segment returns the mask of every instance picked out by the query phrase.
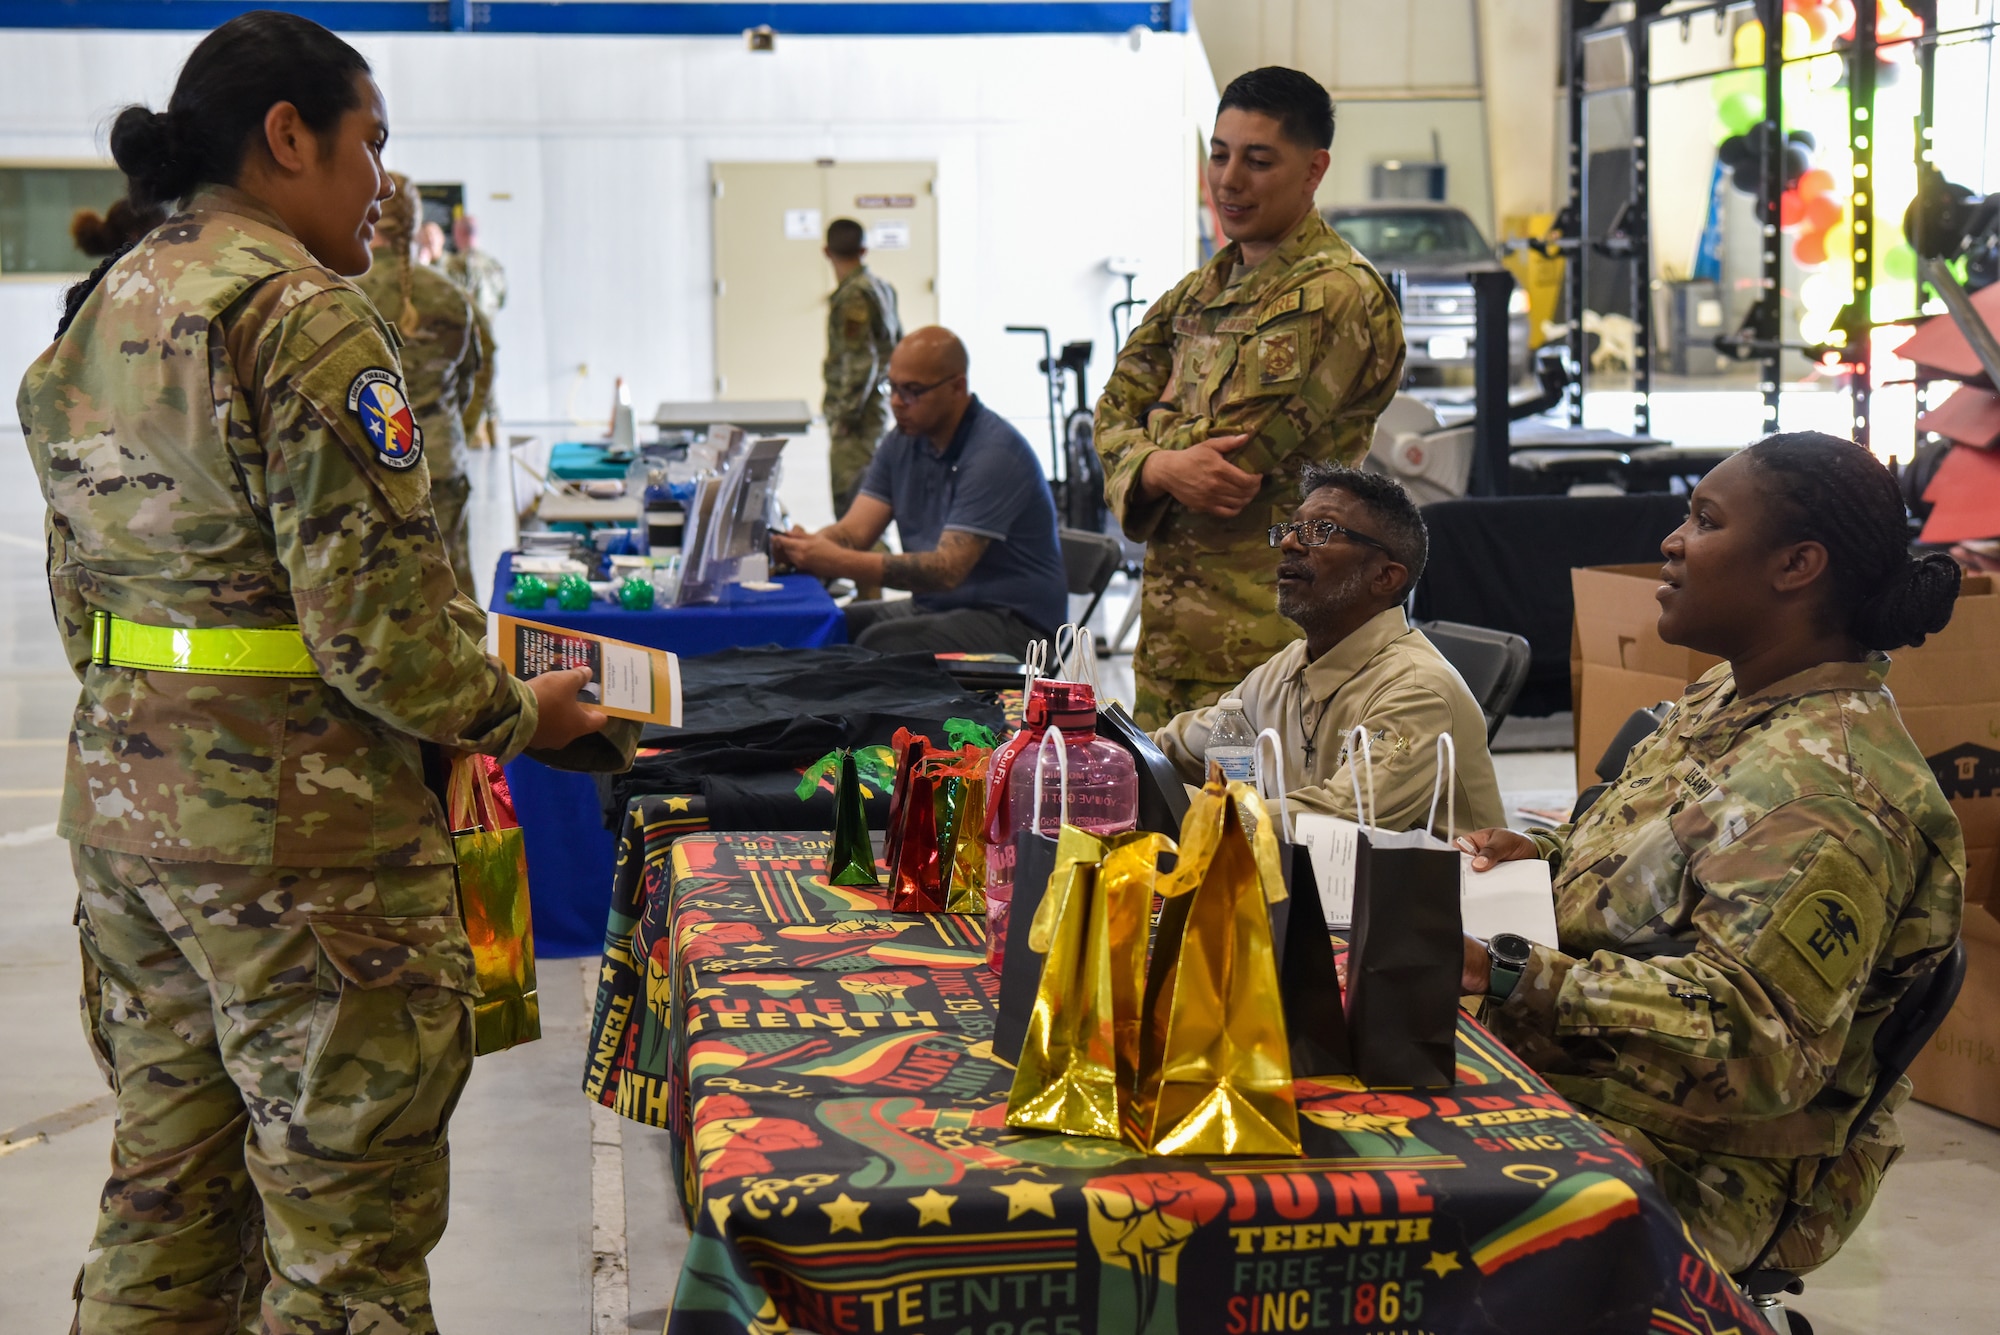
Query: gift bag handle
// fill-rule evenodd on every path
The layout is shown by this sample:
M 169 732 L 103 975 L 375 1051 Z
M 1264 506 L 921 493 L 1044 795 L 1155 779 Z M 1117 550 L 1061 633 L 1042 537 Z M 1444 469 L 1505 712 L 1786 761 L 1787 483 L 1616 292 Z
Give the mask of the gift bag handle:
M 1341 759 L 1356 762 L 1350 764 L 1350 778 L 1353 785 L 1357 824 L 1372 828 L 1375 824 L 1375 795 L 1369 737 L 1365 726 L 1357 724 L 1349 730 L 1343 742 Z M 1361 777 L 1364 770 L 1367 776 L 1367 798 L 1364 806 Z
M 1435 832 L 1435 821 L 1440 794 L 1444 795 L 1447 827 L 1444 837 L 1448 843 L 1455 839 L 1455 743 L 1451 734 L 1447 732 L 1438 735 L 1436 748 L 1438 771 L 1425 829 Z
M 1268 798 L 1274 795 L 1266 791 L 1266 778 L 1275 773 L 1276 798 L 1280 835 L 1284 842 L 1293 842 L 1289 813 L 1281 738 L 1274 728 L 1265 728 L 1258 734 L 1255 744 L 1255 754 L 1258 762 L 1257 773 L 1257 788 L 1260 795 Z M 1267 739 L 1272 760 L 1271 771 L 1265 771 L 1261 763 Z
M 1051 723 L 1037 747 L 1037 757 L 1034 778 L 1034 802 L 1030 829 L 1040 833 L 1047 747 L 1051 739 L 1055 742 L 1059 773 L 1059 819 L 1061 824 L 1069 824 L 1069 807 L 1067 749 L 1061 729 Z
M 1025 668 L 1023 689 L 1024 701 L 1031 692 L 1035 681 L 1045 676 L 1050 645 L 1046 639 L 1029 641 L 1024 657 Z
M 1075 626 L 1070 641 L 1070 654 L 1063 666 L 1063 673 L 1068 680 L 1091 685 L 1094 695 L 1099 688 L 1094 635 L 1087 626 Z

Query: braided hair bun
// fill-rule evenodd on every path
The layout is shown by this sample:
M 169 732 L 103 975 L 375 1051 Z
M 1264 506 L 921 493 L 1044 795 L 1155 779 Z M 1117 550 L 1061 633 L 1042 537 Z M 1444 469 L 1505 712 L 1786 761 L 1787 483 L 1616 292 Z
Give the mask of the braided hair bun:
M 109 137 L 112 156 L 128 179 L 128 197 L 140 208 L 173 203 L 187 195 L 199 184 L 199 155 L 190 152 L 170 113 L 154 112 L 142 105 L 124 107 L 114 120 Z
M 1782 531 L 1779 542 L 1814 541 L 1828 551 L 1831 614 L 1844 619 L 1846 632 L 1866 649 L 1882 650 L 1919 645 L 1950 622 L 1962 575 L 1956 563 L 1940 553 L 1912 555 L 1906 509 L 1894 477 L 1865 447 L 1819 431 L 1776 434 L 1748 447 L 1745 454 L 1761 476 L 1767 498 L 1773 500 Z

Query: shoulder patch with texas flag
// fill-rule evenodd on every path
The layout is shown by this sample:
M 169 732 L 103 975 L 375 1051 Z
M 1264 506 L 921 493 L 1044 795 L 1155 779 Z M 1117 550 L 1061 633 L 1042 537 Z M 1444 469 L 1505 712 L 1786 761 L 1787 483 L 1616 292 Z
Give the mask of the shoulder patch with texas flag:
M 422 459 L 422 433 L 415 421 L 411 406 L 395 372 L 380 368 L 370 368 L 359 373 L 350 384 L 347 395 L 347 407 L 355 416 L 384 466 L 399 471 L 411 468 Z

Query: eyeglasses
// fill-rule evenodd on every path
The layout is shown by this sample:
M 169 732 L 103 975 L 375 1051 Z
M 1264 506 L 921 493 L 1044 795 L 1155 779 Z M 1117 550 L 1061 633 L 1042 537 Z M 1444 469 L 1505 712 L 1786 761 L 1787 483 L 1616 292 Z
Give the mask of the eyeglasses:
M 1354 542 L 1388 552 L 1387 546 L 1379 540 L 1354 531 L 1329 520 L 1315 519 L 1270 526 L 1267 532 L 1270 547 L 1279 548 L 1287 535 L 1295 536 L 1302 547 L 1311 548 L 1323 546 L 1337 535 Z
M 914 403 L 919 398 L 956 378 L 955 376 L 949 376 L 927 385 L 889 382 L 889 394 L 894 400 L 906 404 Z

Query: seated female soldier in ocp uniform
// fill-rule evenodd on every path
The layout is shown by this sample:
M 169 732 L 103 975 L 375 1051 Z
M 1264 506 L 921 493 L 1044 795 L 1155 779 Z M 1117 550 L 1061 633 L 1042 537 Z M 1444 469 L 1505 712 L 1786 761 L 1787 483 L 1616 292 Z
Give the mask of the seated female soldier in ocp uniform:
M 1945 556 L 1910 557 L 1903 505 L 1893 477 L 1862 447 L 1817 432 L 1768 437 L 1716 469 L 1693 492 L 1688 519 L 1663 544 L 1660 637 L 1728 659 L 1690 687 L 1655 734 L 1634 749 L 1617 781 L 1574 824 L 1533 836 L 1491 829 L 1466 838 L 1476 869 L 1537 855 L 1552 864 L 1560 947 L 1512 951 L 1467 939 L 1464 991 L 1489 996 L 1493 1032 L 1642 1158 L 1701 1243 L 1733 1274 L 1758 1261 L 1794 1194 L 1803 1208 L 1764 1265 L 1796 1274 L 1823 1264 L 1854 1231 L 1902 1144 L 1892 1114 L 1909 1095 L 1905 1079 L 1866 1128 L 1851 1125 L 1878 1079 L 1872 1039 L 1896 1001 L 1950 949 L 1959 932 L 1966 860 L 1960 826 L 1889 695 L 1887 649 L 1919 644 L 1950 620 L 1960 572 Z M 1819 1164 L 1840 1158 L 1815 1189 Z

